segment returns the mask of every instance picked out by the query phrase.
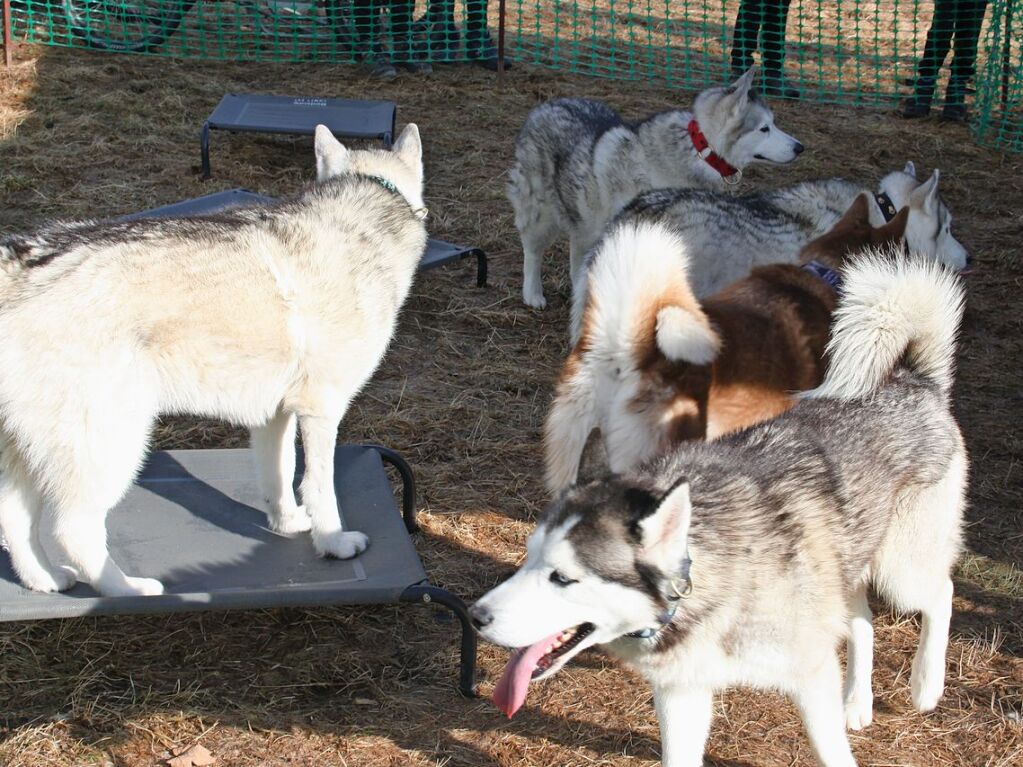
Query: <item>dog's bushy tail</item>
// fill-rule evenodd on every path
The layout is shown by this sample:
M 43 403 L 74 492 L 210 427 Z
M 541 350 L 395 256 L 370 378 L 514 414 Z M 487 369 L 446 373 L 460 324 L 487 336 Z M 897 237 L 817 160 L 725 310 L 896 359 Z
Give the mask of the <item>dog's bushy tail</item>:
M 843 274 L 843 297 L 834 315 L 829 346 L 829 368 L 822 386 L 803 396 L 851 399 L 868 396 L 882 386 L 897 369 L 904 367 L 928 381 L 944 394 L 950 390 L 953 381 L 956 340 L 964 308 L 964 291 L 960 279 L 936 262 L 898 256 L 887 252 L 876 252 L 857 259 Z
M 579 331 L 561 374 L 545 427 L 546 473 L 547 487 L 555 493 L 575 482 L 587 437 L 608 416 L 609 401 L 636 384 L 644 369 L 665 356 L 672 361 L 703 365 L 714 360 L 720 341 L 688 285 L 686 248 L 678 236 L 660 224 L 647 222 L 622 224 L 609 232 L 596 248 L 583 287 L 585 293 L 580 296 Z
M 625 354 L 638 361 L 659 353 L 671 361 L 701 365 L 710 363 L 718 352 L 720 340 L 691 290 L 687 276 L 689 262 L 684 241 L 668 228 L 655 222 L 625 223 L 610 232 L 600 244 L 588 276 L 591 316 L 585 320 L 594 342 L 607 345 L 611 353 Z

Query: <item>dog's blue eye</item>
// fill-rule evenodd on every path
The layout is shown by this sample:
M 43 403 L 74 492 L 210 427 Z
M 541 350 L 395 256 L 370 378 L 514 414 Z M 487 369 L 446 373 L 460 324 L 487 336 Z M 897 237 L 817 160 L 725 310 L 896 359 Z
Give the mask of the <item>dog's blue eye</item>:
M 765 126 L 760 129 L 760 132 L 766 133 L 770 132 L 770 128 L 769 126 Z
M 560 586 L 565 586 L 576 583 L 577 581 L 566 577 L 555 569 L 550 576 L 550 581 Z

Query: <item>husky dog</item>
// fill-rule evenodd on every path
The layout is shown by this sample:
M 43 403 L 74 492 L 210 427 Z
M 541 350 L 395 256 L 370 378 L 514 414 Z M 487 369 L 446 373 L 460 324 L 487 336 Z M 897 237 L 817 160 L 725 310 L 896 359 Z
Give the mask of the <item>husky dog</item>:
M 508 192 L 524 251 L 523 301 L 531 307 L 545 308 L 540 268 L 544 252 L 559 236 L 569 236 L 573 280 L 588 249 L 595 243 L 606 223 L 640 192 L 661 187 L 720 187 L 740 181 L 742 169 L 753 162 L 791 163 L 803 150 L 803 144 L 775 127 L 772 113 L 751 88 L 756 70 L 752 68 L 730 86 L 707 89 L 696 98 L 692 112 L 677 110 L 656 114 L 635 125 L 626 124 L 618 114 L 603 103 L 584 99 L 558 99 L 539 106 L 530 113 L 516 141 L 516 161 L 509 174 Z
M 472 619 L 484 639 L 517 649 L 495 691 L 495 701 L 509 716 L 523 704 L 529 681 L 550 677 L 586 647 L 601 644 L 642 673 L 652 683 L 666 767 L 700 766 L 711 719 L 713 692 L 737 685 L 779 690 L 795 701 L 819 761 L 826 767 L 855 766 L 844 728 L 861 729 L 872 719 L 872 626 L 866 591 L 869 583 L 897 609 L 922 612 L 922 631 L 910 678 L 913 705 L 921 712 L 933 710 L 942 694 L 953 585 L 949 574 L 960 549 L 967 462 L 963 441 L 949 406 L 956 338 L 964 297 L 958 278 L 933 262 L 891 260 L 879 256 L 857 260 L 848 268 L 830 345 L 831 363 L 825 382 L 780 417 L 711 442 L 688 442 L 644 469 L 570 489 L 552 504 L 528 541 L 526 563 L 510 579 L 481 598 L 471 609 Z M 844 689 L 836 647 L 848 639 L 848 675 Z
M 835 178 L 802 183 L 781 189 L 738 197 L 708 190 L 660 189 L 637 196 L 617 218 L 616 222 L 651 220 L 662 222 L 676 230 L 686 243 L 690 261 L 689 280 L 696 297 L 703 298 L 746 276 L 753 267 L 769 263 L 796 263 L 802 246 L 830 229 L 860 194 L 871 191 L 847 180 Z M 903 170 L 891 172 L 882 179 L 871 205 L 870 224 L 878 228 L 904 207 L 910 208 L 905 240 L 910 251 L 940 261 L 952 269 L 964 269 L 968 262 L 967 250 L 951 235 L 952 216 L 938 194 L 940 174 L 937 169 L 923 184 L 917 180 L 914 163 L 908 162 Z M 573 282 L 572 339 L 576 340 L 585 299 L 587 270 L 582 268 Z
M 143 460 L 154 419 L 163 412 L 222 418 L 249 427 L 270 526 L 284 534 L 310 530 L 319 554 L 349 559 L 369 544 L 363 533 L 342 530 L 334 491 L 333 458 L 338 426 L 352 398 L 371 376 L 385 352 L 426 243 L 421 142 L 417 126 L 409 124 L 390 150 L 348 151 L 321 125 L 316 130 L 317 183 L 295 198 L 266 207 L 235 210 L 206 218 L 63 224 L 0 241 L 0 523 L 16 573 L 27 589 L 61 591 L 81 579 L 106 596 L 160 594 L 164 586 L 154 579 L 127 576 L 108 554 L 105 526 L 107 512 L 123 496 Z M 299 507 L 293 494 L 296 418 L 307 457 Z
M 800 256 L 805 265 L 775 264 L 756 268 L 744 279 L 698 303 L 687 281 L 687 250 L 684 241 L 663 224 L 650 221 L 620 224 L 599 243 L 590 266 L 590 287 L 581 336 L 565 362 L 545 428 L 547 488 L 557 493 L 575 482 L 584 447 L 591 430 L 599 426 L 611 471 L 627 470 L 687 439 L 711 438 L 778 415 L 794 404 L 793 392 L 819 386 L 824 374 L 824 355 L 843 265 L 868 248 L 900 244 L 910 210 L 904 207 L 890 223 L 876 229 L 869 225 L 869 195 L 859 195 L 844 216 L 829 232 L 805 246 Z

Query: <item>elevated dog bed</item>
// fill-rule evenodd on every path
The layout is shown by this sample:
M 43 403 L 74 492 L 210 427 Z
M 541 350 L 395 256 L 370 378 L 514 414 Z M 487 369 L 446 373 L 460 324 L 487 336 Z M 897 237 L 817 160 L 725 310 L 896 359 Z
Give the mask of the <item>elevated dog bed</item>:
M 33 593 L 20 586 L 7 557 L 0 557 L 0 621 L 31 620 L 98 615 L 150 613 L 240 608 L 434 602 L 451 609 L 462 623 L 460 689 L 469 696 L 474 694 L 476 641 L 462 600 L 430 584 L 409 534 L 416 529 L 414 477 L 408 465 L 395 452 L 377 446 L 338 446 L 334 460 L 337 495 L 345 528 L 367 533 L 371 546 L 357 558 L 344 561 L 317 557 L 308 533 L 286 538 L 269 531 L 265 515 L 257 509 L 258 494 L 249 450 L 187 450 L 154 453 L 124 500 L 108 515 L 110 553 L 132 575 L 161 579 L 168 593 L 159 596 L 103 597 L 82 583 L 61 594 Z M 396 508 L 384 461 L 398 468 L 403 481 L 403 514 Z
M 381 140 L 386 148 L 390 147 L 394 137 L 396 110 L 394 102 L 362 100 L 315 98 L 246 94 L 226 94 L 205 122 L 200 135 L 202 175 L 203 180 L 210 178 L 209 142 L 211 129 L 217 129 L 238 132 L 256 132 L 301 135 L 312 135 L 317 124 L 324 124 L 338 137 Z
M 142 218 L 208 215 L 240 205 L 258 204 L 274 202 L 274 198 L 239 188 L 211 194 L 120 217 L 118 220 L 134 220 Z M 484 288 L 487 278 L 487 257 L 484 251 L 478 248 L 462 246 L 431 238 L 428 242 L 427 249 L 420 263 L 419 270 L 424 271 L 441 266 L 466 257 L 474 257 L 477 262 L 477 285 Z

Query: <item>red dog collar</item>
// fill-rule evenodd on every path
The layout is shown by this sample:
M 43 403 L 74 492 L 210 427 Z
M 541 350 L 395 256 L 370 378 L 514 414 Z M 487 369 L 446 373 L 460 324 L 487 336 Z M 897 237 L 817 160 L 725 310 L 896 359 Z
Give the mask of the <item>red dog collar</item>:
M 707 139 L 700 129 L 696 119 L 692 119 L 688 125 L 688 133 L 699 156 L 719 174 L 723 179 L 727 179 L 738 174 L 741 180 L 741 171 L 730 164 L 723 158 L 712 150 Z M 736 178 L 735 183 L 740 180 Z

